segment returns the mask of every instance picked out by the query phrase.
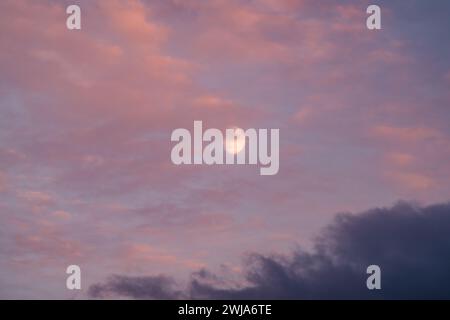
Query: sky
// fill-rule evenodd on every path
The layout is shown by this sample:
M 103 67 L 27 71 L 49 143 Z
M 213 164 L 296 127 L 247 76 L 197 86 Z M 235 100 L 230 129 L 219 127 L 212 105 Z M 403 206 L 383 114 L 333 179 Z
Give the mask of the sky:
M 243 0 L 107 0 L 1 0 L 0 11 L 0 299 L 165 298 L 217 298 L 224 297 L 327 298 L 332 286 L 331 298 L 368 297 L 365 290 L 344 291 L 342 283 L 365 285 L 363 266 L 375 259 L 392 271 L 385 277 L 399 287 L 386 291 L 386 298 L 405 297 L 405 277 L 399 270 L 409 269 L 408 275 L 429 274 L 449 266 L 450 233 L 445 229 L 450 215 L 450 41 L 450 1 L 401 0 L 381 1 Z M 201 120 L 206 128 L 280 128 L 280 171 L 274 176 L 261 176 L 256 166 L 175 166 L 171 161 L 171 132 L 178 128 L 192 129 L 194 120 Z M 449 280 L 444 272 L 437 272 L 422 284 L 429 297 L 450 297 L 435 285 Z M 82 269 L 82 291 L 66 290 L 66 267 L 75 263 Z M 77 3 L 82 9 L 82 30 L 66 29 L 66 6 Z M 382 11 L 382 30 L 366 29 L 367 5 L 378 4 Z M 308 261 L 323 266 L 323 283 L 308 274 Z M 273 278 L 268 265 L 295 281 Z M 271 281 L 287 284 L 274 289 Z

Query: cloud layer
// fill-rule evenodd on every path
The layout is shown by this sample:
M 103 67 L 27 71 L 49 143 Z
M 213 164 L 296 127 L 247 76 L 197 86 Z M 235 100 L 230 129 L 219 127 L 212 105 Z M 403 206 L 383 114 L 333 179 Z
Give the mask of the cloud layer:
M 181 291 L 169 276 L 141 277 L 113 276 L 107 282 L 94 285 L 90 288 L 90 293 L 93 298 L 122 296 L 139 299 L 176 299 L 180 298 L 199 299 L 450 299 L 450 237 L 450 204 L 440 204 L 424 207 L 406 203 L 399 203 L 391 208 L 377 208 L 357 214 L 340 214 L 336 218 L 317 239 L 313 250 L 307 251 L 298 249 L 290 255 L 267 255 L 252 254 L 246 259 L 244 279 L 239 283 L 228 277 L 203 270 L 192 274 L 188 287 Z M 380 291 L 369 291 L 366 286 L 366 267 L 374 264 L 380 266 L 382 287 Z
M 393 203 L 399 199 L 414 200 L 423 205 L 448 201 L 450 174 L 450 45 L 448 41 L 450 2 L 446 0 L 422 1 L 381 0 L 383 29 L 376 33 L 365 28 L 367 0 L 252 0 L 76 0 L 0 0 L 0 298 L 73 298 L 64 286 L 67 265 L 81 265 L 84 287 L 101 281 L 109 274 L 122 274 L 132 278 L 165 272 L 178 281 L 200 268 L 214 269 L 223 264 L 235 274 L 242 270 L 238 257 L 247 252 L 259 252 L 263 257 L 272 252 L 283 254 L 292 243 L 308 248 L 311 237 L 339 211 L 356 212 Z M 202 120 L 206 127 L 280 128 L 280 171 L 276 176 L 262 178 L 254 166 L 174 166 L 170 160 L 170 133 L 177 128 L 192 128 L 193 120 Z M 75 2 L 82 8 L 82 31 L 69 31 L 66 27 L 66 6 Z M 176 290 L 168 281 L 162 293 Z

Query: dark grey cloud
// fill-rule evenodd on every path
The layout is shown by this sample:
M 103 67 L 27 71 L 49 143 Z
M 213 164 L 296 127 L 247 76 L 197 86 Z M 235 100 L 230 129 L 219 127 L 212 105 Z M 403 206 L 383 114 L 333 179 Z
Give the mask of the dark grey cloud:
M 106 294 L 145 299 L 176 299 L 180 298 L 201 299 L 450 299 L 450 203 L 421 207 L 413 204 L 402 202 L 390 208 L 378 208 L 357 214 L 339 214 L 315 241 L 315 247 L 309 251 L 298 249 L 289 256 L 283 255 L 268 256 L 253 254 L 246 258 L 246 272 L 244 284 L 239 285 L 223 276 L 204 270 L 192 274 L 188 287 L 181 291 L 170 277 L 133 277 L 115 276 L 105 283 L 91 286 L 92 297 L 100 297 Z M 382 290 L 369 291 L 366 287 L 366 267 L 373 264 L 380 265 L 382 272 Z

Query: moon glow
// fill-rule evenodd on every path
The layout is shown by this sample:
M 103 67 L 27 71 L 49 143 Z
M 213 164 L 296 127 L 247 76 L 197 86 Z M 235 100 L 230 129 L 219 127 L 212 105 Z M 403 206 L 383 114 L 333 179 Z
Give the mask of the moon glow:
M 231 154 L 237 154 L 242 151 L 245 147 L 246 142 L 245 135 L 244 131 L 242 129 L 234 127 L 234 128 L 227 129 L 227 131 L 229 130 L 234 133 L 234 137 L 232 138 L 227 137 L 225 143 L 225 151 Z

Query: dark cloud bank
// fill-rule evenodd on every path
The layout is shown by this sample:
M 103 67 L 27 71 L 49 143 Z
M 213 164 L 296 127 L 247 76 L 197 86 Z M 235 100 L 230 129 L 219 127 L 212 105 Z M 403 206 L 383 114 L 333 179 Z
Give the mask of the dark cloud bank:
M 231 281 L 225 277 L 203 270 L 193 274 L 187 287 L 181 289 L 170 276 L 140 277 L 112 276 L 104 283 L 92 285 L 89 290 L 90 296 L 95 298 L 116 297 L 126 297 L 140 299 L 335 299 L 450 299 L 450 203 L 421 207 L 406 203 L 399 203 L 391 208 L 377 208 L 358 214 L 340 214 L 321 234 L 316 241 L 314 249 L 308 252 L 298 249 L 289 256 L 278 255 L 266 256 L 255 254 L 247 257 L 245 285 L 231 285 Z M 366 267 L 372 264 L 380 265 L 382 272 L 382 290 L 370 291 L 366 288 Z

